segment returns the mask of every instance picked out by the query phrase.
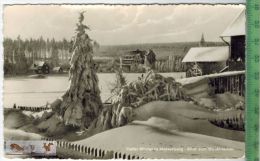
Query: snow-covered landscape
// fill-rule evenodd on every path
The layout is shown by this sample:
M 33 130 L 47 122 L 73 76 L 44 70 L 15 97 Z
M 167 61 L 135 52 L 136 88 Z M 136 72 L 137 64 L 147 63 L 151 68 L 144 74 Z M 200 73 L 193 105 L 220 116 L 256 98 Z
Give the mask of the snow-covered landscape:
M 62 96 L 68 86 L 69 82 L 68 74 L 65 75 L 57 75 L 49 76 L 45 79 L 36 79 L 30 78 L 26 76 L 15 77 L 5 78 L 3 83 L 4 85 L 3 98 L 4 100 L 2 105 L 6 108 L 12 108 L 15 102 L 17 105 L 26 106 L 41 106 L 46 105 L 47 102 L 51 103 L 56 99 Z M 98 73 L 99 83 L 99 87 L 101 91 L 101 98 L 104 102 L 112 95 L 110 91 L 113 87 L 113 83 L 115 83 L 116 79 L 115 73 Z M 140 73 L 125 73 L 126 79 L 130 82 L 137 80 L 141 75 Z M 179 73 L 161 73 L 165 76 L 170 76 L 177 79 L 184 78 L 186 73 L 181 72 Z
M 33 150 L 35 146 L 30 144 L 31 151 L 25 155 L 25 146 L 19 145 L 27 141 L 31 143 L 41 140 L 44 145 L 39 147 L 43 157 L 48 157 L 47 152 L 54 152 L 52 158 L 67 159 L 191 159 L 231 159 L 244 157 L 245 149 L 245 14 L 245 6 L 241 5 L 135 5 L 131 6 L 113 5 L 84 5 L 80 6 L 66 5 L 40 5 L 34 6 L 30 5 L 10 6 L 5 7 L 5 28 L 4 41 L 4 79 L 3 96 L 4 118 L 4 142 L 19 140 L 23 142 L 5 145 L 5 149 L 9 149 L 5 156 L 13 159 L 12 153 L 18 154 L 17 157 L 36 157 Z M 41 16 L 52 15 L 45 18 L 45 25 L 38 21 L 37 15 Z M 31 31 L 21 30 L 15 23 L 21 23 Z M 30 18 L 20 17 L 19 12 L 27 14 Z M 23 21 L 14 21 L 23 18 Z M 36 23 L 23 23 L 28 21 Z

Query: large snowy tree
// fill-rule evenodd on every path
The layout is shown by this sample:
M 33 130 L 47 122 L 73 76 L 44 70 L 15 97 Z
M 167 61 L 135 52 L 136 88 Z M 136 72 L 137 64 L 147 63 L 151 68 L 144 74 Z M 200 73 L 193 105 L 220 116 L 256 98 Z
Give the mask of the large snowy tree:
M 81 129 L 88 128 L 91 123 L 99 114 L 103 107 L 102 102 L 100 96 L 100 91 L 98 85 L 98 78 L 96 72 L 96 68 L 95 64 L 93 60 L 93 43 L 87 34 L 87 30 L 89 30 L 89 27 L 83 24 L 84 16 L 84 12 L 81 12 L 79 18 L 79 22 L 77 23 L 76 34 L 74 38 L 73 47 L 73 53 L 70 64 L 71 65 L 69 75 L 70 84 L 66 92 L 63 96 L 60 113 L 62 116 L 64 121 L 67 125 L 71 125 L 81 127 Z

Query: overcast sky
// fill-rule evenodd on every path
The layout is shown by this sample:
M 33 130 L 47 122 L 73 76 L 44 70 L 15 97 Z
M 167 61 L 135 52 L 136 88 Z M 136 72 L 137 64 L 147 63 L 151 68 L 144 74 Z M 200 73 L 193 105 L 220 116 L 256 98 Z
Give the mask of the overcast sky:
M 204 33 L 206 41 L 221 41 L 219 36 L 232 21 L 245 7 L 241 5 L 164 5 L 160 6 L 156 5 L 151 5 L 147 6 L 141 5 L 121 6 L 101 5 L 27 5 L 5 6 L 4 11 L 4 37 L 16 38 L 19 34 L 23 38 L 37 38 L 41 36 L 44 38 L 54 38 L 58 40 L 63 38 L 70 39 L 74 34 L 75 25 L 78 19 L 78 12 L 85 10 L 85 23 L 92 29 L 89 32 L 90 37 L 102 45 L 130 44 L 141 43 L 156 43 L 173 42 L 196 41 L 200 40 L 201 34 Z

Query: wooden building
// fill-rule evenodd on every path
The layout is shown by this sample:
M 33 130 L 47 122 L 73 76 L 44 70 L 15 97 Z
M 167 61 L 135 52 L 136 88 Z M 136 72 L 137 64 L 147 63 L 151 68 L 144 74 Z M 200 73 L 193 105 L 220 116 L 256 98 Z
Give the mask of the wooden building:
M 246 20 L 245 15 L 245 10 L 243 10 L 232 22 L 221 35 L 222 40 L 227 44 L 227 46 L 211 47 L 199 47 L 191 48 L 184 58 L 182 62 L 186 63 L 191 66 L 187 68 L 191 68 L 194 63 L 198 64 L 202 71 L 202 75 L 208 74 L 219 73 L 226 71 L 240 71 L 245 69 L 245 24 Z
M 51 70 L 55 73 L 63 73 L 64 71 L 62 67 L 61 66 L 56 66 L 58 67 L 55 67 Z
M 50 72 L 50 67 L 48 63 L 44 61 L 35 61 L 30 68 L 31 71 L 32 69 L 35 73 L 40 74 L 49 74 Z
M 228 44 L 230 48 L 230 57 L 227 63 L 228 69 L 228 70 L 232 71 L 237 70 L 244 70 L 245 68 L 245 27 L 246 21 L 245 10 L 243 10 L 234 20 L 226 29 L 221 35 L 222 40 Z M 228 41 L 229 39 L 229 43 Z
M 125 71 L 131 71 L 131 68 L 136 68 L 138 65 L 143 64 L 144 64 L 145 60 L 145 56 L 146 52 L 145 50 L 141 50 L 137 49 L 138 50 L 131 51 L 127 53 L 121 57 L 120 58 L 120 68 L 121 68 Z
M 245 26 L 246 22 L 245 15 L 245 10 L 243 10 L 226 29 L 221 36 L 222 40 L 227 44 L 227 46 L 221 47 L 213 47 L 195 48 L 191 48 L 190 50 L 183 60 L 183 62 L 191 63 L 197 62 L 201 67 L 203 71 L 203 76 L 199 76 L 195 78 L 186 78 L 188 79 L 195 80 L 206 79 L 211 87 L 215 93 L 223 93 L 228 92 L 243 96 L 245 95 L 245 34 Z M 213 64 L 216 64 L 212 62 L 217 62 L 223 65 L 224 68 L 221 70 L 218 70 L 222 68 L 212 67 Z M 197 90 L 196 91 L 197 93 L 201 93 Z M 204 71 L 209 70 L 206 72 Z M 200 90 L 203 91 L 204 89 Z
M 204 75 L 213 73 L 217 73 L 224 69 L 226 65 L 226 61 L 228 60 L 229 56 L 229 47 L 227 46 L 220 46 L 218 47 L 197 47 L 191 48 L 185 56 L 182 61 L 183 63 L 187 63 L 187 66 L 192 69 L 196 64 L 201 71 L 201 74 L 199 75 Z M 189 75 L 187 72 L 187 77 L 192 76 L 194 75 Z M 196 71 L 195 68 L 194 71 Z M 195 75 L 198 76 L 198 75 L 199 74 Z

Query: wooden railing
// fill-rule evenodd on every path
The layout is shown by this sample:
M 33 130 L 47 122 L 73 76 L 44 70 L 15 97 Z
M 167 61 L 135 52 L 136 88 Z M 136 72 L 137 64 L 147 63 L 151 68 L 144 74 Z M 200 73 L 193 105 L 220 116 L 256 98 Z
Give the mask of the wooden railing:
M 57 149 L 55 150 L 61 150 L 59 151 L 65 150 L 65 151 L 70 153 L 66 154 L 69 156 L 70 154 L 72 155 L 74 154 L 75 156 L 73 157 L 77 157 L 77 156 L 82 159 L 123 159 L 143 159 L 136 155 L 123 153 L 119 152 L 104 150 L 104 149 L 87 146 L 70 142 L 62 140 L 57 140 L 50 138 L 42 138 L 42 140 L 51 141 L 56 141 L 57 143 Z M 60 155 L 64 155 L 58 153 L 58 158 L 59 156 Z
M 16 109 L 27 111 L 38 112 L 50 109 L 49 107 L 45 106 L 38 107 L 26 106 L 17 106 L 14 104 L 13 108 Z
M 210 81 L 210 85 L 215 89 L 215 93 L 223 93 L 228 92 L 242 96 L 245 96 L 245 71 L 238 71 L 236 72 L 228 72 L 217 74 L 213 74 L 206 77 L 208 77 Z

